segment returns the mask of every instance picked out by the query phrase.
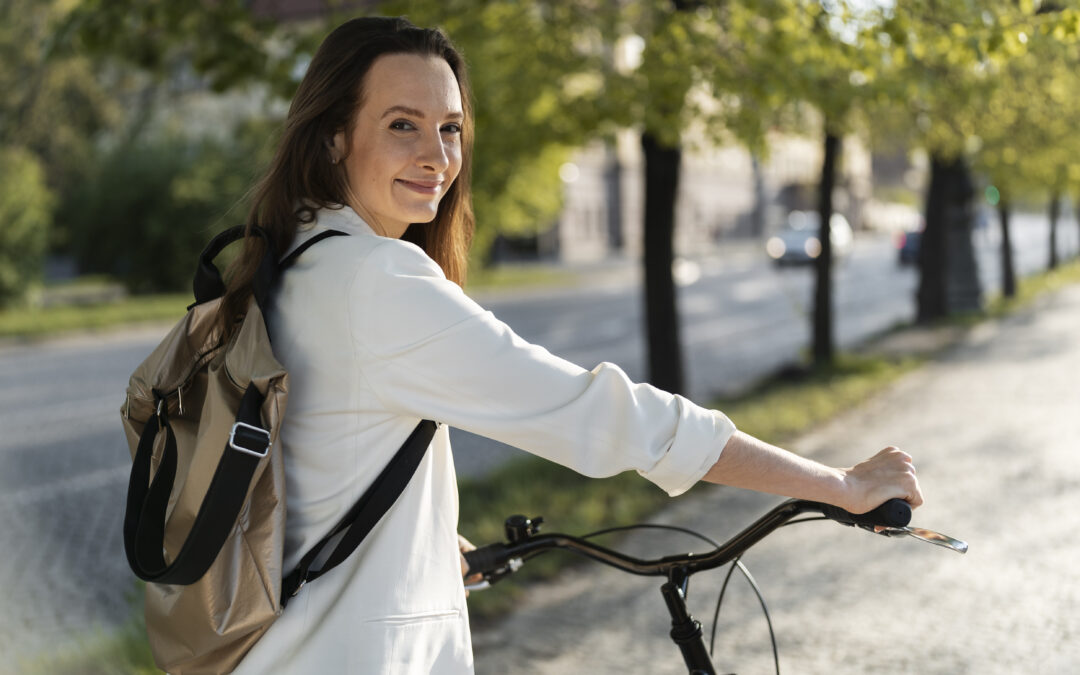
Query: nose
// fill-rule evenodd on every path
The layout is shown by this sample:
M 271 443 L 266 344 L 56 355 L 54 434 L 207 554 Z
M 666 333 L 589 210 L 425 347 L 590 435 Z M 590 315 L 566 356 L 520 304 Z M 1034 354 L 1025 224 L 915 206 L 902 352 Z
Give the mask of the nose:
M 416 160 L 418 165 L 425 170 L 438 173 L 446 170 L 450 164 L 450 160 L 442 134 L 437 131 L 433 136 L 428 136 L 424 141 L 417 155 Z

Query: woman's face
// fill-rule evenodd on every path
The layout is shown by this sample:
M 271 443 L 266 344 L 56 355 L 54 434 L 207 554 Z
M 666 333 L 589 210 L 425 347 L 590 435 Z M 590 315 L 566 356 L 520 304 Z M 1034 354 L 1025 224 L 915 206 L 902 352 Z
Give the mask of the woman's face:
M 434 220 L 439 203 L 459 173 L 462 161 L 461 131 L 464 118 L 459 85 L 449 65 L 443 58 L 408 54 L 390 54 L 379 57 L 372 65 L 362 82 L 362 102 L 352 122 L 351 143 L 346 152 L 346 135 L 342 129 L 333 139 L 332 157 L 343 160 L 348 182 L 347 203 L 381 235 L 399 239 L 411 223 L 425 223 Z

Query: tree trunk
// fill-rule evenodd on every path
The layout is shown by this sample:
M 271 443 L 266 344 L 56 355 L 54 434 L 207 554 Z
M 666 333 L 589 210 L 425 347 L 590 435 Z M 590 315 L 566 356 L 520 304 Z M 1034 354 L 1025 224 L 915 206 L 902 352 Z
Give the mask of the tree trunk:
M 931 158 L 931 173 L 926 200 L 925 227 L 919 250 L 920 283 L 917 293 L 917 319 L 921 322 L 933 321 L 958 311 L 973 311 L 981 308 L 981 290 L 972 240 L 973 216 L 971 203 L 974 191 L 968 168 L 962 159 L 946 159 L 936 155 Z
M 681 149 L 662 146 L 653 135 L 646 133 L 641 136 L 644 155 L 645 192 L 644 217 L 644 276 L 645 314 L 648 356 L 648 379 L 651 384 L 669 392 L 679 394 L 684 394 L 683 368 L 675 285 L 672 273 L 674 257 L 674 217 L 681 159 Z
M 824 156 L 818 197 L 819 231 L 818 238 L 821 244 L 821 251 L 816 261 L 816 279 L 813 321 L 813 361 L 815 366 L 832 366 L 835 351 L 834 344 L 832 310 L 832 252 L 830 222 L 833 212 L 832 196 L 835 184 L 837 158 L 839 154 L 841 141 L 839 137 L 826 130 L 824 142 Z
M 1002 198 L 998 204 L 1001 232 L 1001 257 L 1002 295 L 1007 298 L 1015 297 L 1016 291 L 1016 282 L 1015 269 L 1011 239 L 1011 232 L 1010 223 L 1011 207 L 1007 199 Z
M 608 245 L 610 251 L 622 252 L 624 245 L 623 238 L 622 181 L 623 171 L 616 147 L 610 144 L 607 148 L 607 164 L 604 175 L 608 208 Z
M 1051 196 L 1049 208 L 1049 248 L 1048 269 L 1053 270 L 1058 266 L 1057 241 L 1057 229 L 1060 212 L 1060 195 L 1056 190 Z
M 751 154 L 754 189 L 754 204 L 751 212 L 749 237 L 760 238 L 765 234 L 768 203 L 766 192 L 765 177 L 758 154 Z

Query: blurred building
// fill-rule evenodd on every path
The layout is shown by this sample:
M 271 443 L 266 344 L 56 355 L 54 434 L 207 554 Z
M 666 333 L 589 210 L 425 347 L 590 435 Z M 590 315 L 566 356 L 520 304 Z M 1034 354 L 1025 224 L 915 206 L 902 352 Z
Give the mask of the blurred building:
M 757 239 L 779 225 L 791 210 L 816 208 L 823 150 L 821 140 L 777 133 L 770 140 L 770 155 L 760 160 L 738 145 L 684 151 L 676 208 L 676 251 L 681 255 L 698 255 L 721 248 L 726 240 Z M 538 238 L 537 255 L 567 262 L 595 261 L 614 255 L 636 258 L 641 254 L 644 198 L 643 161 L 639 134 L 628 129 L 618 135 L 613 145 L 597 143 L 581 150 L 560 172 L 564 185 L 564 211 L 551 231 Z M 856 137 L 843 141 L 843 156 L 833 205 L 857 228 L 871 226 L 864 222 L 863 211 L 871 201 L 872 173 L 870 152 Z

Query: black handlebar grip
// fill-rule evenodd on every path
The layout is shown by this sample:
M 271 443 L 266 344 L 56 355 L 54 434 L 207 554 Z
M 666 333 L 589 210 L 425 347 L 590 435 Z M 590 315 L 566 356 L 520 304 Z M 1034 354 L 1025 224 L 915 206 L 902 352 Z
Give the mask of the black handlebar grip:
M 469 567 L 467 574 L 489 574 L 505 566 L 511 558 L 504 543 L 495 543 L 464 553 L 465 560 Z
M 882 526 L 889 527 L 906 527 L 911 521 L 911 507 L 909 503 L 901 499 L 896 498 L 885 502 L 876 508 L 864 514 L 853 514 L 841 508 L 825 504 L 823 511 L 825 516 L 842 523 L 852 525 Z

